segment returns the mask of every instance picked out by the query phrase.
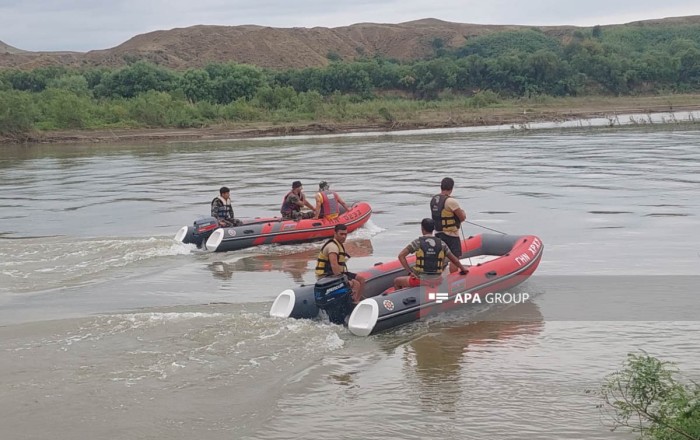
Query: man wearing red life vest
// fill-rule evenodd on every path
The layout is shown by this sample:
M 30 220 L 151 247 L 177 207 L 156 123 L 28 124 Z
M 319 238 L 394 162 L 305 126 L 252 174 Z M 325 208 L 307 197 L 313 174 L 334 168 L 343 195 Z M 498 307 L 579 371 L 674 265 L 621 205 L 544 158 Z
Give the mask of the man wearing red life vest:
M 315 219 L 333 219 L 339 216 L 341 206 L 345 209 L 345 213 L 350 210 L 342 198 L 335 191 L 330 191 L 329 184 L 325 181 L 321 181 L 319 184 L 319 191 L 316 195 Z

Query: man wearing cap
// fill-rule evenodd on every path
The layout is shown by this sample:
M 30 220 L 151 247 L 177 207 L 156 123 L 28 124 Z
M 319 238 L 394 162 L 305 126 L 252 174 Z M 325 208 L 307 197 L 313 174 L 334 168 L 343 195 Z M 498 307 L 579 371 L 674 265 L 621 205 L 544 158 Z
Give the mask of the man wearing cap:
M 226 227 L 239 226 L 242 224 L 241 220 L 235 219 L 230 198 L 230 192 L 229 188 L 224 186 L 220 188 L 219 195 L 212 200 L 211 205 L 211 216 L 216 218 L 221 227 Z
M 314 218 L 314 208 L 306 199 L 302 191 L 303 187 L 301 181 L 294 181 L 292 185 L 292 189 L 284 198 L 280 211 L 284 219 L 291 219 L 295 220 L 306 219 Z M 301 212 L 301 207 L 307 207 L 312 211 Z
M 414 240 L 399 253 L 398 258 L 403 267 L 411 275 L 394 278 L 394 289 L 400 289 L 410 287 L 417 287 L 423 284 L 439 283 L 442 279 L 442 273 L 446 265 L 446 259 L 459 268 L 461 275 L 466 275 L 468 272 L 459 259 L 450 250 L 446 243 L 433 235 L 435 224 L 433 218 L 424 218 L 421 223 L 422 236 Z M 406 257 L 411 253 L 416 253 L 416 263 L 413 268 L 409 267 Z
M 350 210 L 342 198 L 335 191 L 330 191 L 329 184 L 325 181 L 321 181 L 319 184 L 319 192 L 315 195 L 316 205 L 314 215 L 314 219 L 333 219 L 338 217 L 340 213 L 340 205 L 344 208 L 346 212 Z

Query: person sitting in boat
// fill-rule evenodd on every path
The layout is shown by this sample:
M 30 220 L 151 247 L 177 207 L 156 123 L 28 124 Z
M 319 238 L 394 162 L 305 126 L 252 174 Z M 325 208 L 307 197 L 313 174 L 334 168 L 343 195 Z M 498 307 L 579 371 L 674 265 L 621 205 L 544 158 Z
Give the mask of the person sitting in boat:
M 292 190 L 285 195 L 280 211 L 284 219 L 291 219 L 295 220 L 306 219 L 314 218 L 314 207 L 306 199 L 302 191 L 303 187 L 301 181 L 294 181 L 292 185 Z M 311 211 L 301 212 L 302 207 L 308 207 Z
M 348 278 L 350 287 L 352 291 L 352 300 L 354 304 L 358 303 L 363 297 L 364 286 L 366 281 L 363 277 L 348 271 L 347 265 L 347 261 L 350 257 L 346 252 L 344 245 L 348 234 L 347 227 L 345 224 L 337 224 L 334 229 L 334 237 L 322 246 L 318 256 L 315 272 L 317 279 L 329 276 L 343 274 Z
M 340 207 L 342 206 L 346 212 L 350 210 L 342 198 L 335 192 L 330 190 L 329 184 L 325 181 L 321 181 L 319 184 L 319 191 L 316 195 L 316 205 L 314 215 L 314 219 L 334 219 L 338 217 L 340 213 Z
M 424 218 L 421 222 L 422 236 L 414 240 L 399 253 L 398 258 L 403 267 L 411 275 L 394 278 L 394 286 L 395 290 L 411 287 L 415 287 L 435 281 L 439 283 L 446 264 L 446 258 L 460 269 L 460 275 L 466 275 L 468 271 L 461 262 L 450 250 L 446 243 L 439 238 L 434 236 L 435 223 L 432 218 Z M 412 269 L 409 265 L 406 256 L 416 253 L 416 264 Z
M 230 198 L 230 189 L 224 186 L 220 188 L 219 195 L 212 200 L 211 205 L 211 216 L 216 218 L 221 227 L 230 227 L 243 225 L 242 224 L 241 220 L 235 219 Z

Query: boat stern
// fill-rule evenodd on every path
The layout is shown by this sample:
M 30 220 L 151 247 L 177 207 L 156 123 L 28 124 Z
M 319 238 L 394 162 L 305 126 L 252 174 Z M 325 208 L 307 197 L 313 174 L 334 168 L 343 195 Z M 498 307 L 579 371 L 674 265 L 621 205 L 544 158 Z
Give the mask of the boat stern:
M 224 236 L 225 230 L 220 228 L 213 232 L 205 242 L 206 249 L 210 251 L 216 251 L 219 246 L 223 240 Z
M 379 307 L 375 299 L 370 298 L 362 301 L 355 307 L 348 321 L 348 328 L 350 332 L 358 336 L 367 336 L 371 334 L 377 322 L 379 315 Z
M 184 226 L 178 230 L 174 237 L 175 241 L 183 243 L 194 243 L 193 237 L 194 229 L 192 226 Z
M 274 301 L 270 309 L 269 313 L 271 317 L 285 318 L 289 318 L 292 314 L 296 301 L 296 296 L 294 290 L 288 289 L 280 293 Z

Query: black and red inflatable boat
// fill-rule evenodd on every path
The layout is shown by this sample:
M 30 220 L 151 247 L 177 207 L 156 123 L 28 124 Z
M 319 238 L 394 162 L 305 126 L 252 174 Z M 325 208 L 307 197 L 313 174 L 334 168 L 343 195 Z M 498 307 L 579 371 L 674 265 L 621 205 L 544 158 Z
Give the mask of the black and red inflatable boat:
M 349 299 L 335 293 L 343 292 L 342 277 L 323 279 L 313 285 L 302 286 L 280 292 L 269 311 L 272 317 L 313 318 L 318 316 L 322 307 L 334 323 L 345 322 L 352 333 L 359 336 L 366 336 L 438 313 L 465 306 L 464 299 L 468 293 L 473 299 L 477 295 L 502 294 L 525 281 L 534 273 L 540 263 L 544 248 L 542 241 L 534 235 L 511 235 L 479 234 L 462 241 L 462 262 L 470 269 L 467 275 L 454 274 L 444 275 L 440 282 L 429 285 L 392 291 L 394 277 L 408 275 L 398 260 L 377 264 L 370 269 L 357 273 L 367 280 L 364 292 L 365 299 L 355 306 L 349 305 Z M 415 256 L 408 256 L 409 265 L 415 264 Z
M 290 244 L 308 242 L 325 239 L 333 237 L 335 224 L 344 223 L 348 228 L 348 232 L 352 232 L 365 224 L 369 219 L 372 213 L 371 206 L 365 202 L 359 202 L 352 205 L 349 211 L 342 213 L 334 219 L 320 219 L 286 220 L 279 217 L 244 219 L 242 226 L 220 228 L 215 218 L 207 217 L 198 220 L 191 226 L 183 226 L 176 234 L 174 238 L 178 242 L 195 244 L 199 248 L 214 252 L 221 252 L 237 250 L 267 244 Z

